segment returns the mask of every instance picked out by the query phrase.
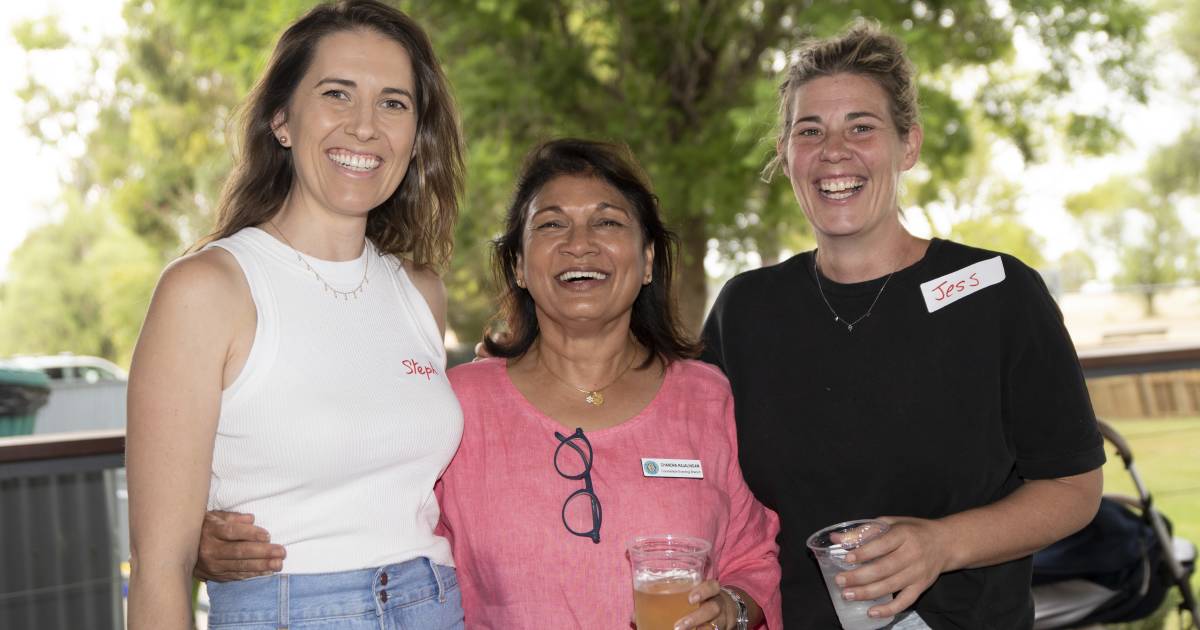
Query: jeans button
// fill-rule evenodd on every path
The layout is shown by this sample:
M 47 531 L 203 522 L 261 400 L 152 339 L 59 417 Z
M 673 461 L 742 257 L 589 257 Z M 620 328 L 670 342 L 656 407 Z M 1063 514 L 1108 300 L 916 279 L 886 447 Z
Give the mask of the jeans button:
M 388 600 L 388 595 L 387 591 L 381 591 L 379 596 L 381 602 L 386 603 Z
M 388 574 L 385 572 L 381 574 L 380 581 L 381 584 L 386 586 L 388 583 L 389 579 Z

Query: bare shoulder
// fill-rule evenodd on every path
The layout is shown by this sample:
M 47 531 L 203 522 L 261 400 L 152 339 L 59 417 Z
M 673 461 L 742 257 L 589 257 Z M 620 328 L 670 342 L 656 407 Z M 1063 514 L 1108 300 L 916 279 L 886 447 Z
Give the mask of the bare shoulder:
M 187 255 L 172 262 L 164 269 L 154 293 L 147 319 L 147 324 L 163 319 L 202 324 L 208 335 L 224 336 L 232 333 L 234 322 L 240 320 L 240 315 L 253 312 L 253 303 L 245 276 L 233 255 L 219 247 Z
M 158 404 L 164 395 L 178 396 L 177 383 L 204 383 L 212 386 L 207 392 L 216 398 L 196 398 L 187 404 L 198 409 L 219 398 L 223 367 L 238 335 L 254 317 L 254 308 L 248 285 L 235 259 L 227 252 L 215 248 L 178 258 L 164 269 L 153 295 L 131 363 L 130 384 L 130 400 L 139 402 L 130 412 L 130 418 L 141 417 L 146 404 Z
M 446 291 L 441 276 L 431 267 L 424 265 L 419 265 L 407 259 L 401 259 L 402 265 L 414 284 L 428 300 L 432 297 L 444 301 L 446 297 Z
M 249 288 L 242 271 L 233 255 L 219 247 L 187 255 L 172 262 L 164 269 L 155 292 L 157 301 L 160 296 L 171 301 L 214 301 L 214 306 L 227 307 L 234 306 L 242 299 L 249 301 Z
M 441 276 L 431 267 L 417 264 L 407 259 L 401 259 L 401 263 L 413 284 L 422 295 L 434 316 L 440 331 L 444 335 L 446 330 L 447 292 Z

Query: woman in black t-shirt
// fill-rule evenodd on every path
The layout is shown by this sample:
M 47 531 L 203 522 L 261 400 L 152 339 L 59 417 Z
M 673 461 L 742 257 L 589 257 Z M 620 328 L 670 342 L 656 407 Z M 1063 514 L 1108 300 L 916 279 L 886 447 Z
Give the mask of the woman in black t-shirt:
M 818 249 L 732 279 L 719 296 L 705 327 L 706 359 L 722 367 L 732 384 L 737 408 L 740 459 L 746 480 L 761 501 L 779 513 L 785 625 L 792 629 L 838 627 L 816 563 L 805 548 L 806 537 L 821 526 L 855 518 L 880 516 L 892 524 L 890 531 L 855 554 L 869 565 L 841 575 L 843 597 L 865 601 L 895 592 L 893 603 L 872 609 L 873 617 L 900 614 L 897 628 L 1031 628 L 1030 554 L 1087 524 L 1098 506 L 1104 453 L 1076 355 L 1056 306 L 1037 273 L 1012 257 L 941 240 L 919 240 L 902 227 L 897 198 L 900 175 L 916 164 L 923 139 L 911 66 L 898 40 L 861 21 L 838 37 L 802 47 L 781 88 L 782 127 L 771 169 L 782 169 L 815 233 Z

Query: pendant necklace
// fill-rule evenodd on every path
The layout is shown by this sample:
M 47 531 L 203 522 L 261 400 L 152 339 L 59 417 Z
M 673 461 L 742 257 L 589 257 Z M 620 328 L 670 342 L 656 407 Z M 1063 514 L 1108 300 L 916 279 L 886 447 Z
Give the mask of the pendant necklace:
M 317 272 L 291 243 L 278 227 L 271 220 L 266 221 L 283 240 L 288 247 L 294 252 L 299 262 L 313 275 L 316 280 L 322 284 L 326 293 L 331 293 L 334 299 L 348 300 L 352 297 L 357 299 L 364 290 L 369 282 L 368 273 L 370 257 L 369 252 L 364 258 L 363 276 L 357 286 L 347 291 L 340 290 L 334 287 Z M 370 239 L 364 239 L 364 249 L 370 248 Z
M 817 260 L 817 253 L 814 253 L 814 273 L 819 292 L 825 304 L 830 312 L 834 317 L 834 322 L 840 323 L 846 327 L 848 333 L 852 333 L 856 325 L 857 325 L 871 315 L 874 307 L 877 303 L 890 280 L 896 271 L 896 269 L 889 273 L 866 312 L 853 321 L 848 321 L 840 316 L 832 306 L 825 294 L 821 282 L 821 274 Z
M 628 372 L 637 356 L 637 351 L 635 350 L 626 366 L 616 377 L 606 384 L 600 387 L 593 389 L 588 389 L 577 387 L 564 379 L 550 369 L 542 359 L 542 355 L 539 348 L 538 361 L 546 370 L 549 373 L 565 385 L 585 395 L 583 400 L 588 404 L 599 407 L 603 405 L 605 401 L 603 391 L 613 385 Z

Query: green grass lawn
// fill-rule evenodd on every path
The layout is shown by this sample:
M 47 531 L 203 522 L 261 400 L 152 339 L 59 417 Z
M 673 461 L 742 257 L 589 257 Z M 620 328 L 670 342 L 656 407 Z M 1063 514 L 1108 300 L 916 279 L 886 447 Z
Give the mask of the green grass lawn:
M 1127 441 L 1134 457 L 1134 464 L 1147 488 L 1153 496 L 1158 507 L 1174 524 L 1176 533 L 1200 545 L 1200 416 L 1178 419 L 1122 420 L 1108 421 Z M 1104 467 L 1105 491 L 1134 495 L 1134 486 L 1120 459 L 1110 446 L 1107 450 L 1109 460 Z
M 1176 535 L 1186 538 L 1200 546 L 1200 416 L 1172 419 L 1147 419 L 1113 420 L 1108 421 L 1126 440 L 1133 455 L 1134 465 L 1160 511 L 1173 522 Z M 1109 460 L 1104 467 L 1105 492 L 1136 495 L 1131 478 L 1113 448 L 1107 447 Z M 1109 626 L 1109 628 L 1136 628 L 1140 630 L 1160 627 L 1169 630 L 1177 628 L 1173 613 L 1163 626 L 1158 620 L 1149 623 Z M 1193 590 L 1200 586 L 1200 578 L 1193 577 Z

